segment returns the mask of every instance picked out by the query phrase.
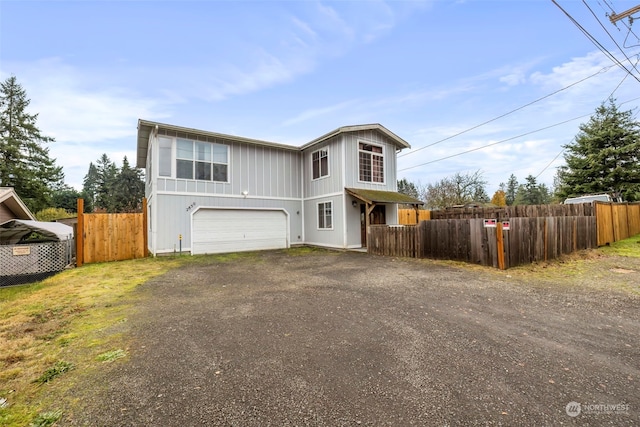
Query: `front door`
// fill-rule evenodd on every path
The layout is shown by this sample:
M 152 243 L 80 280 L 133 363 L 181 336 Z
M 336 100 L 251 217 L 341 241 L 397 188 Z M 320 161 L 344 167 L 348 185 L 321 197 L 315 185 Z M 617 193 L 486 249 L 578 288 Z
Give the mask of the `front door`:
M 385 205 L 375 205 L 371 213 L 369 220 L 371 225 L 380 224 L 386 224 L 386 209 Z M 360 204 L 360 211 L 361 233 L 361 237 L 362 247 L 366 247 L 367 245 L 366 215 L 366 204 Z

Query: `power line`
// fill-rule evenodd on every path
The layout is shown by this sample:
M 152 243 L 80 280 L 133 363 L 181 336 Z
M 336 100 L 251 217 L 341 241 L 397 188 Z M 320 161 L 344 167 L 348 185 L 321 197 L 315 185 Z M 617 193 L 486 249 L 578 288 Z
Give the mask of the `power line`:
M 540 175 L 546 171 L 551 165 L 565 150 L 565 148 L 563 148 L 542 170 L 535 178 L 537 179 Z M 616 91 L 617 91 L 628 76 L 628 74 L 625 74 L 622 79 L 616 87 L 612 91 L 607 99 L 611 99 Z M 634 65 L 634 69 L 635 68 L 640 60 L 640 58 L 639 58 Z M 628 100 L 624 103 L 629 102 Z
M 399 172 L 404 171 L 434 163 L 451 158 L 477 151 L 506 142 L 525 136 L 533 134 L 577 120 L 582 118 L 591 116 L 592 113 L 587 114 L 576 117 L 538 129 L 524 133 L 519 135 L 495 142 L 461 152 L 419 164 L 397 170 Z M 640 96 L 620 103 L 621 105 L 638 100 Z
M 633 34 L 638 42 L 640 42 L 640 37 L 639 37 L 635 34 L 631 28 L 631 25 L 627 25 L 627 24 L 623 22 L 623 24 L 628 31 L 627 30 L 627 35 L 625 37 L 625 41 L 623 45 L 625 48 L 629 48 L 634 47 L 639 45 L 638 43 L 629 46 L 628 47 L 626 43 L 629 37 L 629 34 Z M 615 15 L 616 13 L 612 6 L 607 0 L 603 0 L 605 4 L 609 7 L 610 12 L 614 14 Z M 608 12 L 605 9 L 599 1 L 598 3 L 601 7 L 607 16 L 610 16 Z M 618 28 L 617 26 L 617 22 L 613 24 Z
M 602 28 L 611 39 L 628 61 L 631 62 L 629 57 L 626 54 L 623 49 L 619 46 L 617 42 L 602 23 L 597 16 L 586 2 L 585 0 L 582 0 L 583 3 L 591 13 Z M 636 71 L 637 72 L 639 71 L 634 64 L 633 67 Z
M 472 152 L 480 150 L 506 142 L 525 136 L 532 134 L 555 127 L 575 120 L 589 116 L 590 114 L 580 116 L 566 120 L 562 122 L 551 125 L 532 131 L 528 132 L 512 137 L 492 143 L 483 146 L 468 150 L 458 153 L 434 160 L 398 170 L 399 172 L 411 169 L 440 161 Z
M 416 149 L 398 156 L 398 158 L 404 157 L 454 138 L 463 134 L 467 133 L 480 127 L 505 117 L 554 95 L 570 88 L 589 79 L 607 71 L 616 65 L 612 65 L 610 66 L 604 67 L 595 73 L 569 85 L 521 106 L 498 116 L 474 126 L 473 126 L 462 131 L 439 140 L 427 145 Z
M 601 44 L 581 25 L 563 8 L 558 4 L 556 0 L 551 0 L 578 28 L 603 54 L 608 57 L 621 68 L 631 75 L 640 83 L 640 79 L 629 70 L 612 54 Z

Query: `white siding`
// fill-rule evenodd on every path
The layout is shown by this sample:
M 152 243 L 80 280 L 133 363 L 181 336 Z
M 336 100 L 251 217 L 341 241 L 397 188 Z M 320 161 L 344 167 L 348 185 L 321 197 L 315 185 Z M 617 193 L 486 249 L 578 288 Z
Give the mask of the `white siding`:
M 192 219 L 192 254 L 205 254 L 274 249 L 288 248 L 288 221 L 287 214 L 281 210 L 249 209 L 217 209 L 205 208 L 194 212 Z
M 344 184 L 345 187 L 360 188 L 387 191 L 397 191 L 396 150 L 395 144 L 383 134 L 377 131 L 364 131 L 362 132 L 353 132 L 343 135 L 343 139 L 345 146 L 345 160 L 347 165 Z M 358 146 L 359 142 L 364 142 L 379 145 L 383 147 L 384 155 L 384 184 L 379 183 L 359 182 L 359 165 Z
M 322 197 L 305 200 L 304 204 L 305 236 L 305 243 L 314 245 L 344 248 L 344 226 L 343 217 L 344 213 L 343 194 L 341 193 L 336 195 Z M 318 203 L 332 202 L 332 220 L 333 228 L 329 230 L 327 229 L 318 229 Z
M 315 145 L 303 152 L 303 159 L 305 166 L 304 179 L 305 191 L 304 189 L 305 198 L 313 197 L 326 194 L 330 194 L 343 191 L 344 187 L 343 172 L 343 163 L 342 136 L 338 135 L 321 144 Z M 312 178 L 312 153 L 320 149 L 328 149 L 328 155 L 329 176 L 314 180 Z
M 164 136 L 175 138 L 184 138 L 196 141 L 205 141 L 229 146 L 228 182 L 219 182 L 178 179 L 174 177 L 160 177 L 156 175 L 147 177 L 147 181 L 157 181 L 157 190 L 165 192 L 190 192 L 221 195 L 240 195 L 245 191 L 252 196 L 265 197 L 302 198 L 302 189 L 300 185 L 301 172 L 299 159 L 301 154 L 295 147 L 290 150 L 260 145 L 255 145 L 237 141 L 169 131 L 161 129 L 159 133 Z M 153 161 L 157 164 L 157 154 L 155 149 Z M 151 137 L 150 146 L 155 144 L 155 139 Z M 158 169 L 152 168 L 153 174 Z M 149 194 L 152 188 L 148 188 Z
M 263 208 L 284 210 L 289 215 L 289 244 L 302 244 L 302 201 L 294 199 L 290 200 L 268 199 L 263 198 L 219 196 L 203 195 L 195 193 L 191 194 L 159 193 L 155 197 L 152 209 L 156 212 L 153 231 L 155 242 L 155 247 L 149 246 L 158 253 L 167 253 L 180 250 L 180 243 L 179 236 L 182 235 L 182 251 L 191 251 L 192 242 L 191 217 L 192 213 L 198 209 L 210 207 L 243 209 L 252 208 L 258 209 Z

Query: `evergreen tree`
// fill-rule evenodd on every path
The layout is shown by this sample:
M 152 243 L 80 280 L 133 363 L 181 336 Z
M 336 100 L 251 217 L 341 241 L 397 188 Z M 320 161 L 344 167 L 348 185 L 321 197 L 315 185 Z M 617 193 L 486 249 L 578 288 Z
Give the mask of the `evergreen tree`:
M 419 199 L 419 193 L 418 189 L 414 183 L 409 181 L 405 178 L 397 181 L 397 192 Z
M 85 201 L 85 210 L 91 213 L 92 209 L 105 212 L 140 212 L 142 200 L 145 194 L 145 186 L 142 171 L 131 167 L 125 155 L 122 167 L 118 168 L 105 153 L 94 164 L 90 163 L 88 172 L 84 179 L 83 194 Z
M 564 145 L 566 166 L 559 167 L 557 196 L 562 199 L 571 196 L 577 196 L 593 193 L 609 193 L 615 196 L 621 196 L 628 201 L 640 200 L 640 124 L 634 120 L 632 111 L 620 111 L 611 98 L 608 105 L 604 103 L 599 106 L 586 124 L 581 124 L 574 143 Z
M 93 212 L 94 207 L 98 192 L 99 184 L 99 177 L 97 169 L 93 162 L 90 162 L 88 171 L 83 180 L 83 188 L 82 195 L 84 202 L 85 211 L 89 212 Z
M 114 163 L 109 158 L 105 152 L 96 162 L 96 174 L 97 178 L 96 193 L 94 203 L 94 208 L 108 212 L 115 212 L 117 209 L 117 205 L 114 188 L 118 173 L 118 169 Z
M 526 183 L 519 186 L 514 205 L 538 205 L 551 203 L 551 196 L 546 184 L 538 184 L 535 177 L 531 175 L 526 177 Z
M 115 180 L 113 187 L 115 204 L 114 209 L 118 212 L 138 212 L 141 208 L 143 198 L 145 194 L 145 185 L 142 174 L 140 169 L 130 167 L 127 157 L 125 156 L 123 160 L 123 164 Z
M 36 212 L 50 206 L 53 189 L 62 184 L 64 177 L 61 167 L 56 166 L 55 159 L 49 158 L 49 150 L 46 144 L 53 142 L 53 138 L 43 135 L 36 124 L 38 115 L 26 112 L 31 100 L 27 98 L 26 92 L 18 82 L 15 76 L 11 76 L 0 84 L 0 186 L 13 187 L 16 192 L 32 211 Z
M 511 206 L 514 204 L 518 190 L 519 186 L 516 176 L 513 174 L 511 174 L 507 183 L 505 194 L 505 199 L 507 206 Z
M 52 208 L 58 208 L 63 209 L 68 212 L 77 212 L 77 199 L 82 197 L 81 193 L 76 190 L 68 185 L 65 185 L 60 188 L 55 190 L 52 195 Z

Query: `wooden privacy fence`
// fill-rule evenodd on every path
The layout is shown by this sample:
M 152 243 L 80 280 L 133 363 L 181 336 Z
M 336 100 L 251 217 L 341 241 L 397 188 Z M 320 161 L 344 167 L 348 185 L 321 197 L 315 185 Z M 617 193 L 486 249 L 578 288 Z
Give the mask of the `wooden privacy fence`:
M 398 223 L 404 225 L 418 224 L 421 221 L 432 219 L 430 215 L 431 211 L 427 210 L 405 209 L 398 209 Z
M 597 220 L 597 235 L 598 245 L 600 246 L 622 240 L 635 235 L 640 234 L 640 203 L 615 203 L 595 202 L 595 213 Z
M 505 269 L 523 264 L 551 259 L 582 249 L 597 247 L 596 222 L 595 217 L 581 216 L 563 217 L 510 218 L 508 229 L 503 229 L 502 222 L 498 221 L 495 227 L 484 227 L 484 219 L 439 220 L 423 221 L 419 225 L 401 226 L 374 225 L 370 226 L 368 241 L 368 253 L 380 255 L 457 260 Z
M 143 199 L 142 213 L 93 213 L 87 214 L 83 213 L 84 206 L 83 199 L 78 199 L 78 217 L 76 241 L 77 264 L 78 268 L 85 263 L 91 263 L 142 258 L 148 256 L 147 233 L 146 199 Z

